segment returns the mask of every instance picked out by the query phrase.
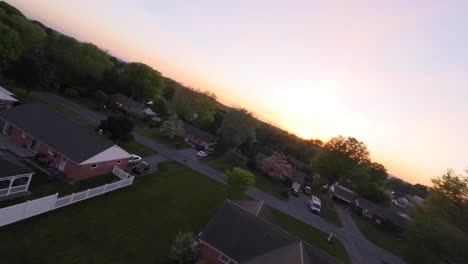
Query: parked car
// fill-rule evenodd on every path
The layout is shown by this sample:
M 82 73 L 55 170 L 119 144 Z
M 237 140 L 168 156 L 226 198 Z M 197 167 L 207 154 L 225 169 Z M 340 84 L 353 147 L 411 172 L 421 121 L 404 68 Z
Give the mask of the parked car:
M 129 159 L 128 164 L 135 164 L 141 161 L 143 159 L 139 156 L 134 154 L 131 154 L 131 158 Z
M 303 191 L 304 191 L 305 194 L 310 196 L 312 192 L 311 189 L 311 187 L 307 186 L 305 186 Z
M 200 151 L 196 153 L 196 156 L 200 157 L 203 158 L 201 157 L 205 157 L 209 154 L 203 151 Z
M 292 190 L 291 191 L 292 195 L 297 196 L 299 196 L 300 184 L 296 182 L 293 182 L 291 188 Z
M 132 167 L 132 172 L 136 173 L 137 174 L 142 174 L 148 171 L 151 167 L 148 163 L 144 162 L 141 162 L 138 164 L 133 168 Z
M 311 211 L 316 213 L 320 213 L 321 207 L 321 202 L 319 198 L 315 196 L 312 196 L 310 203 L 310 207 Z

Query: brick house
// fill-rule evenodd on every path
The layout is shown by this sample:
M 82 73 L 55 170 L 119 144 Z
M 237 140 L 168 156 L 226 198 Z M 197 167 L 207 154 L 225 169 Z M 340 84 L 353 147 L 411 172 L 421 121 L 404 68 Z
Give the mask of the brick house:
M 3 108 L 11 108 L 18 100 L 16 99 L 14 94 L 4 88 L 0 86 L 0 109 Z
M 265 218 L 272 213 L 264 213 L 263 202 L 253 201 L 229 201 L 229 199 L 210 221 L 201 234 L 199 240 L 199 257 L 210 264 L 261 264 L 265 263 L 286 264 L 311 264 L 315 263 L 328 264 L 341 263 L 335 259 L 274 225 Z
M 186 140 L 187 140 L 192 144 L 196 146 L 201 146 L 205 150 L 211 149 L 212 150 L 216 144 L 217 140 L 216 136 L 204 131 L 185 122 L 184 124 L 185 136 Z
M 111 173 L 114 166 L 122 168 L 126 168 L 131 155 L 112 142 L 88 129 L 84 128 L 60 114 L 38 103 L 31 103 L 4 110 L 0 112 L 0 132 L 10 137 L 13 142 L 28 149 L 33 153 L 32 156 L 40 154 L 46 156 L 50 163 L 50 166 L 56 168 L 70 178 L 74 180 L 80 180 L 99 175 Z

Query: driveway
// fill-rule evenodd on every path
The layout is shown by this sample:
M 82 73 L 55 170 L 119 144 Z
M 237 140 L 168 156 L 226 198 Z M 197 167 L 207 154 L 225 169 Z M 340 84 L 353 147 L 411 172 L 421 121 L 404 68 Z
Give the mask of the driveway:
M 161 155 L 157 154 L 155 155 L 149 156 L 142 158 L 142 162 L 146 162 L 147 163 L 151 166 L 150 170 L 149 170 L 143 174 L 136 174 L 131 171 L 132 168 L 138 164 L 130 165 L 129 164 L 128 171 L 129 173 L 135 176 L 142 176 L 150 174 L 156 171 L 160 162 L 168 161 L 168 159 Z
M 362 236 L 352 225 L 346 218 L 341 220 L 346 223 L 344 228 L 337 227 L 328 223 L 318 216 L 310 213 L 303 205 L 303 201 L 301 198 L 288 202 L 280 200 L 268 194 L 257 189 L 253 189 L 247 193 L 257 200 L 263 201 L 270 206 L 302 221 L 328 234 L 333 233 L 336 239 L 340 240 L 348 252 L 353 263 L 380 264 L 384 261 L 387 263 L 396 264 L 405 263 L 402 259 L 373 244 Z M 226 183 L 222 173 L 199 162 L 195 158 L 189 158 L 191 150 L 183 150 L 175 151 L 144 136 L 134 133 L 135 140 L 144 145 L 156 151 L 162 156 L 168 160 L 174 160 L 187 166 L 194 170 L 203 174 L 221 183 Z M 57 95 L 43 92 L 43 96 L 72 110 L 80 114 L 89 120 L 98 123 L 107 117 L 104 114 L 95 112 L 84 108 L 77 104 Z M 296 196 L 289 199 L 296 199 Z

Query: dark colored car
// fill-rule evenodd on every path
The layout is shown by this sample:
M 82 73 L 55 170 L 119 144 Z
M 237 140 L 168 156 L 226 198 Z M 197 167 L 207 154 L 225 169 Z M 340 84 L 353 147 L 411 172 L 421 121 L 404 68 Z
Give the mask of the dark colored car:
M 136 165 L 136 166 L 132 168 L 132 172 L 136 173 L 137 174 L 142 174 L 148 171 L 151 167 L 148 163 L 144 162 L 140 162 L 140 163 Z

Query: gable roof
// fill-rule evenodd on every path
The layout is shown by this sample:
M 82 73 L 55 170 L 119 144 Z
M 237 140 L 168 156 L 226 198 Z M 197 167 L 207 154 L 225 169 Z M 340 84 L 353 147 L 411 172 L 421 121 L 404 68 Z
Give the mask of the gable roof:
M 350 203 L 352 203 L 358 198 L 358 194 L 357 194 L 349 189 L 338 184 L 333 184 L 335 185 L 331 186 L 331 189 L 334 195 L 335 196 L 341 199 Z
M 200 129 L 189 124 L 185 122 L 184 121 L 184 125 L 185 133 L 209 143 L 211 143 L 216 141 L 216 137 L 213 135 Z
M 361 197 L 358 197 L 355 202 L 356 206 L 357 206 L 362 209 L 366 210 L 371 213 L 375 215 L 377 215 L 383 218 L 385 218 L 387 214 L 386 211 L 389 208 L 386 208 L 374 203 L 373 202 Z
M 0 86 L 0 100 L 3 100 L 16 102 L 18 101 L 14 96 L 14 94 L 4 88 Z
M 292 174 L 293 181 L 298 183 L 302 185 L 303 184 L 304 184 L 305 179 L 307 175 L 304 173 L 296 169 L 293 170 L 293 176 Z
M 287 264 L 300 264 L 317 263 L 308 260 L 321 259 L 324 261 L 318 263 L 339 263 L 337 260 L 316 249 L 281 229 L 275 226 L 266 220 L 253 214 L 231 201 L 226 201 L 224 205 L 210 221 L 204 230 L 201 236 L 201 240 L 221 252 L 228 257 L 242 264 L 259 264 L 264 263 Z M 248 207 L 253 208 L 257 204 L 262 202 L 249 201 L 241 204 Z
M 27 168 L 6 160 L 2 158 L 0 158 L 0 178 L 8 177 L 13 176 L 27 174 L 33 173 L 34 172 Z
M 10 123 L 15 127 L 27 133 L 37 140 L 47 145 L 55 151 L 76 163 L 79 164 L 114 146 L 114 143 L 88 129 L 84 128 L 68 119 L 64 116 L 54 111 L 39 103 L 31 103 L 4 110 L 0 112 L 0 117 Z
M 113 95 L 112 94 L 112 99 L 116 102 L 123 104 L 123 106 L 129 110 L 142 113 L 143 112 L 148 109 L 150 108 L 144 104 L 139 102 L 124 95 L 122 94 L 118 93 Z M 154 113 L 152 110 L 150 111 L 153 113 Z M 147 113 L 150 114 L 152 113 Z

